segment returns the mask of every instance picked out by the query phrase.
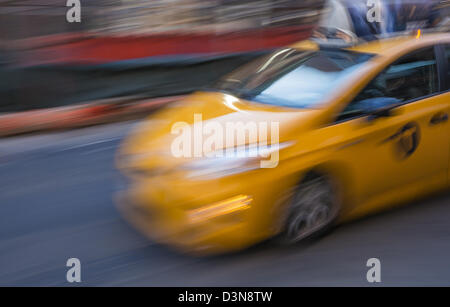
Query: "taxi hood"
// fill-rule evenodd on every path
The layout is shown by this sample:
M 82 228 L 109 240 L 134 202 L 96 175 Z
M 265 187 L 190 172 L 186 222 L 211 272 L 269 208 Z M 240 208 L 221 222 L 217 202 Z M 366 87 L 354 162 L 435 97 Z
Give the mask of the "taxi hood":
M 190 143 L 191 156 L 182 148 L 184 154 L 182 158 L 189 158 L 200 157 L 208 152 L 220 150 L 232 146 L 236 147 L 251 144 L 265 142 L 269 145 L 273 143 L 278 143 L 289 141 L 289 135 L 297 135 L 291 133 L 305 130 L 319 111 L 312 109 L 288 108 L 263 104 L 240 99 L 228 94 L 215 92 L 200 92 L 190 95 L 181 101 L 167 106 L 162 110 L 151 116 L 140 124 L 124 143 L 120 151 L 124 155 L 139 155 L 152 156 L 152 160 L 169 159 L 180 156 L 173 150 L 182 147 L 186 147 L 186 143 Z M 218 136 L 223 135 L 222 141 L 211 142 L 212 135 Z M 182 137 L 188 140 L 183 143 Z M 201 152 L 197 149 L 200 145 Z

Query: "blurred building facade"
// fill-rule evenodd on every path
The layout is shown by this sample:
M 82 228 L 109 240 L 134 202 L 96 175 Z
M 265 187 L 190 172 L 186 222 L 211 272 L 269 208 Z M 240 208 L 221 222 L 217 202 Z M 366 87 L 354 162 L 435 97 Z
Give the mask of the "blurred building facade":
M 65 0 L 0 0 L 0 74 L 5 81 L 0 84 L 0 112 L 63 105 L 96 99 L 143 93 L 154 96 L 190 91 L 211 81 L 261 53 L 307 38 L 318 24 L 347 27 L 349 31 L 373 34 L 379 34 L 373 25 L 363 22 L 368 8 L 366 0 L 151 0 L 81 0 L 81 23 L 69 23 L 66 19 L 67 8 Z M 405 17 L 422 14 L 426 11 L 416 4 L 421 3 L 427 8 L 444 8 L 432 16 L 432 22 L 445 22 L 449 17 L 450 0 L 380 0 L 391 8 L 392 29 L 403 29 Z M 342 7 L 341 14 L 329 15 L 328 9 L 338 13 L 337 7 Z M 184 77 L 194 74 L 196 78 Z
M 0 39 L 17 39 L 61 33 L 79 31 L 88 31 L 98 33 L 123 33 L 128 34 L 176 31 L 223 31 L 281 25 L 296 25 L 308 22 L 319 14 L 324 1 L 318 0 L 251 0 L 247 1 L 229 0 L 81 0 L 82 23 L 67 23 L 64 17 L 68 9 L 65 0 L 0 0 L 0 20 L 3 26 L 0 30 Z
M 247 1 L 227 0 L 81 0 L 81 23 L 70 23 L 66 21 L 66 0 L 0 0 L 0 21 L 3 26 L 0 30 L 0 74 L 8 76 L 0 87 L 1 104 L 0 111 L 12 111 L 63 105 L 90 100 L 145 92 L 152 96 L 189 91 L 209 82 L 258 54 L 308 37 L 319 17 L 325 0 L 251 0 Z M 185 74 L 196 74 L 196 83 L 186 81 Z

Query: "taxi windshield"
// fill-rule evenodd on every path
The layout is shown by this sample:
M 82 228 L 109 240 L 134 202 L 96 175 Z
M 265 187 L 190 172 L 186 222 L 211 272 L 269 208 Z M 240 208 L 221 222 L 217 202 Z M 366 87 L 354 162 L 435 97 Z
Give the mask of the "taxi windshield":
M 345 78 L 374 56 L 370 54 L 359 53 L 341 49 L 310 51 L 301 51 L 296 49 L 286 48 L 260 58 L 231 73 L 214 85 L 213 89 L 227 92 L 240 98 L 266 104 L 298 108 L 316 108 L 324 99 L 330 93 L 344 82 Z

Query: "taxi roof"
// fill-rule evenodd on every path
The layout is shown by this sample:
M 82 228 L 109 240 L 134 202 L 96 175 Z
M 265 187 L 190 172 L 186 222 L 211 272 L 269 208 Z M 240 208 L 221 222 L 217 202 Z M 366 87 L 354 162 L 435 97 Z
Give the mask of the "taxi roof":
M 420 34 L 396 36 L 395 37 L 385 38 L 374 41 L 366 42 L 344 48 L 344 49 L 359 52 L 380 55 L 390 55 L 395 49 L 412 47 L 418 44 L 443 42 L 444 43 L 450 43 L 450 33 L 431 33 L 429 34 Z M 291 47 L 301 50 L 317 50 L 320 48 L 318 42 L 311 40 L 307 40 L 305 41 L 301 41 L 292 45 Z

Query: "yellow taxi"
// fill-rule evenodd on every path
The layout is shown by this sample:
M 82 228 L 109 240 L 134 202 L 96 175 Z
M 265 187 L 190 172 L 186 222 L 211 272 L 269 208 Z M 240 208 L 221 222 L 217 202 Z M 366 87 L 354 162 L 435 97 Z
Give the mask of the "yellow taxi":
M 449 184 L 450 138 L 450 33 L 417 33 L 340 47 L 320 45 L 316 40 L 303 41 L 260 58 L 226 76 L 216 84 L 166 107 L 146 120 L 126 139 L 117 156 L 117 166 L 127 178 L 129 186 L 118 198 L 118 206 L 125 217 L 146 235 L 179 250 L 200 255 L 235 251 L 272 237 L 279 237 L 282 242 L 292 244 L 324 233 L 337 223 L 341 223 L 448 188 Z

